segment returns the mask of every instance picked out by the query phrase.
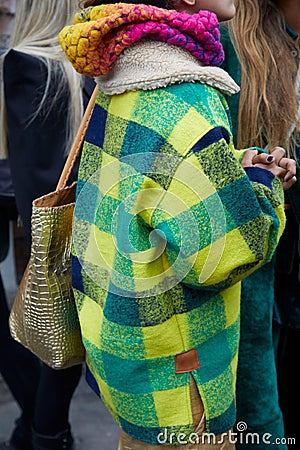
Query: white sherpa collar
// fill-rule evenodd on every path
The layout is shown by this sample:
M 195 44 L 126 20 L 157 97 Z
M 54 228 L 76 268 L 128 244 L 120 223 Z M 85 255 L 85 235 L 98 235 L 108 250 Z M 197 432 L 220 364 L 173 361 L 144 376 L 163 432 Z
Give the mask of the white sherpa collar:
M 207 84 L 216 88 L 226 94 L 230 95 L 238 92 L 239 88 L 232 78 L 222 69 L 218 67 L 202 66 L 200 62 L 186 50 L 174 45 L 170 45 L 166 43 L 147 40 L 141 40 L 122 52 L 107 75 L 97 77 L 96 80 L 102 92 L 111 95 L 124 93 L 125 91 L 148 90 L 165 87 L 171 84 L 183 82 L 192 82 L 196 81 Z

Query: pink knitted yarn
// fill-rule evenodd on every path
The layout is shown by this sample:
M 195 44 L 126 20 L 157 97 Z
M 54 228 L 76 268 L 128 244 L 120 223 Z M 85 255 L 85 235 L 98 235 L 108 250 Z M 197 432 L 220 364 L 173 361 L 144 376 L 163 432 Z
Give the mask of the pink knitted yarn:
M 184 48 L 205 65 L 219 66 L 223 61 L 224 57 L 223 49 L 220 40 L 219 25 L 215 14 L 207 11 L 201 11 L 197 14 L 191 15 L 173 10 L 168 10 L 148 5 L 123 4 L 119 3 L 87 8 L 76 15 L 73 25 L 65 27 L 59 35 L 60 42 L 68 58 L 72 63 L 77 71 L 92 76 L 103 75 L 107 73 L 120 53 L 134 43 L 143 38 L 165 42 Z

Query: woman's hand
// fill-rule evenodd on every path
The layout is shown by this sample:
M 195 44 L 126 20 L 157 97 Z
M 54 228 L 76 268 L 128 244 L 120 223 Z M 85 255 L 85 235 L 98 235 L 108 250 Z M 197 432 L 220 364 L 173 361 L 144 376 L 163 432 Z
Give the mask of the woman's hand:
M 258 150 L 247 150 L 245 153 L 241 164 L 244 167 L 249 167 L 253 166 L 262 168 L 270 171 L 281 180 L 283 185 L 283 189 L 286 190 L 290 188 L 296 181 L 296 162 L 292 159 L 285 157 L 285 150 L 281 147 L 274 147 L 270 152 L 270 154 L 262 153 L 258 154 Z

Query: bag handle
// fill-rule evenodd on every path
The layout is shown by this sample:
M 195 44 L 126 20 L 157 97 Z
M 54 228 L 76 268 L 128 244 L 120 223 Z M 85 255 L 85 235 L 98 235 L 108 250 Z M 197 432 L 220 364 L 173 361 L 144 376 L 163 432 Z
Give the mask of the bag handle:
M 73 143 L 69 154 L 66 161 L 56 188 L 56 191 L 65 187 L 69 178 L 71 172 L 73 168 L 80 149 L 86 133 L 90 120 L 93 110 L 98 90 L 98 85 L 96 85 L 93 92 L 91 96 L 78 130 Z

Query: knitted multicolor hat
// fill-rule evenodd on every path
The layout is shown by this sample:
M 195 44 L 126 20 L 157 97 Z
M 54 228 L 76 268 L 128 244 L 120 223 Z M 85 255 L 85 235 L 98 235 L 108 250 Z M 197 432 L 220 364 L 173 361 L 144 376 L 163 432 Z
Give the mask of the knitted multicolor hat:
M 185 48 L 204 65 L 219 66 L 223 62 L 224 56 L 223 50 L 220 40 L 219 25 L 215 13 L 204 11 L 191 15 L 184 12 L 178 12 L 174 10 L 167 10 L 149 5 L 117 3 L 87 8 L 75 15 L 73 25 L 65 27 L 59 34 L 59 39 L 63 49 L 76 70 L 80 73 L 91 76 L 103 75 L 107 73 L 120 53 L 138 40 L 145 38 L 165 42 Z

